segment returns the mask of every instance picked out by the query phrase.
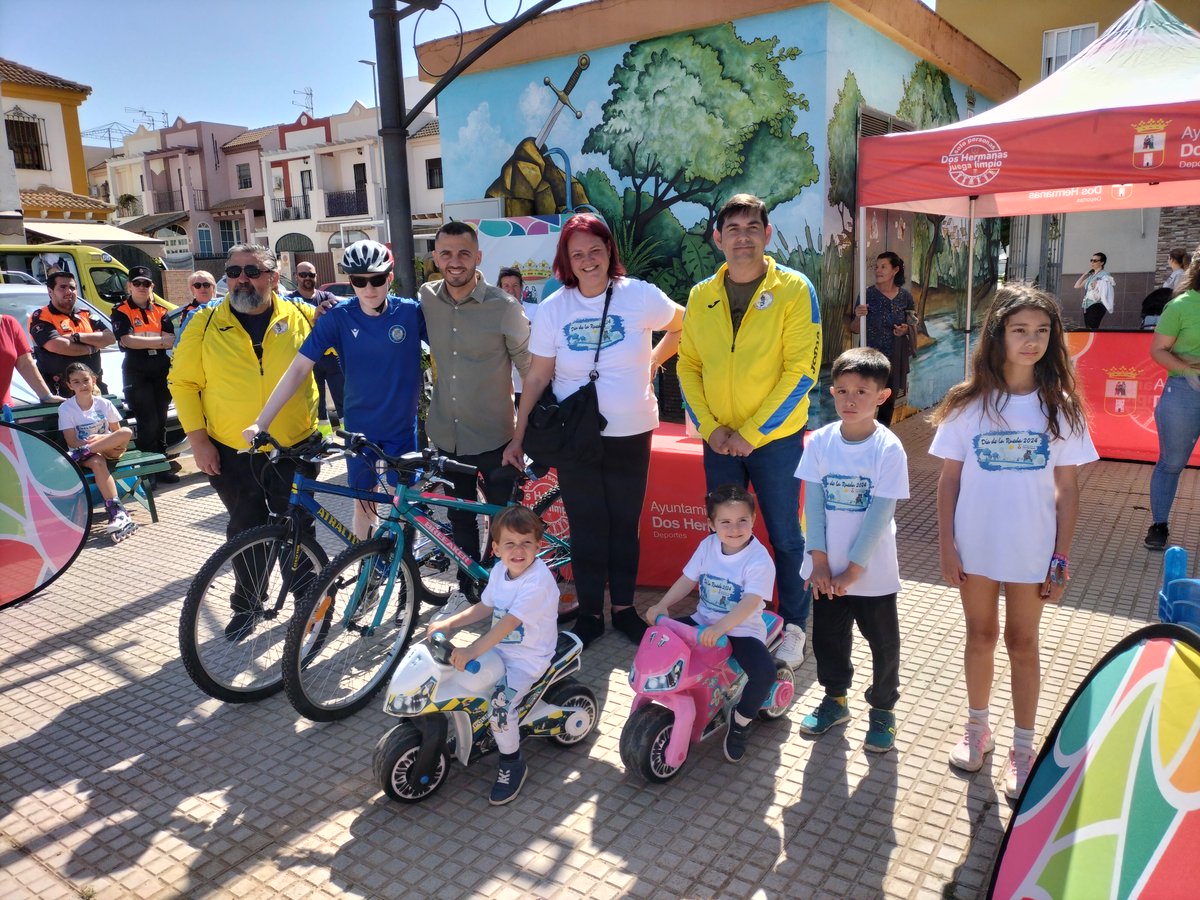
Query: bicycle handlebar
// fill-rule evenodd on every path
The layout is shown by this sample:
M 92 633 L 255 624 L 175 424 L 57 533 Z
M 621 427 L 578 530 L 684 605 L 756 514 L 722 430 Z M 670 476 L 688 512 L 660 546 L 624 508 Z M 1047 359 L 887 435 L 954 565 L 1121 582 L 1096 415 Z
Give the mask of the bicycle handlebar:
M 290 447 L 283 446 L 267 432 L 263 431 L 257 434 L 248 449 L 239 453 L 250 453 L 268 447 L 267 456 L 270 462 L 275 463 L 282 459 L 289 459 L 314 464 L 331 461 L 340 449 L 323 437 L 318 432 L 301 442 Z
M 402 471 L 411 472 L 420 469 L 426 469 L 434 473 L 454 473 L 473 476 L 478 471 L 476 467 L 465 464 L 436 452 L 434 448 L 408 452 L 400 455 L 389 454 L 376 444 L 363 435 L 338 429 L 334 433 L 344 441 L 346 452 L 353 454 L 359 454 L 369 450 L 389 467 Z

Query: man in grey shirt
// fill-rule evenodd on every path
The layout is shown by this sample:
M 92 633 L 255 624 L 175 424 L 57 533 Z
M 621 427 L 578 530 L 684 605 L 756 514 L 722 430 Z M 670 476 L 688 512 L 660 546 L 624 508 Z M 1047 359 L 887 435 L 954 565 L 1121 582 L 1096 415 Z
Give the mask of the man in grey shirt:
M 502 464 L 502 455 L 513 434 L 515 422 L 511 372 L 514 365 L 523 377 L 531 361 L 528 346 L 530 326 L 520 303 L 484 279 L 477 269 L 482 257 L 475 230 L 465 223 L 452 221 L 442 226 L 434 239 L 434 259 L 444 279 L 423 284 L 419 293 L 435 370 L 433 394 L 426 422 L 426 433 L 434 445 L 459 461 L 476 467 L 483 478 L 486 501 L 501 505 L 508 502 L 517 471 Z M 470 513 L 450 512 L 454 541 L 475 560 L 482 559 L 476 520 Z M 455 494 L 467 500 L 476 498 L 476 478 L 454 476 Z M 460 588 L 475 601 L 474 583 L 460 574 Z

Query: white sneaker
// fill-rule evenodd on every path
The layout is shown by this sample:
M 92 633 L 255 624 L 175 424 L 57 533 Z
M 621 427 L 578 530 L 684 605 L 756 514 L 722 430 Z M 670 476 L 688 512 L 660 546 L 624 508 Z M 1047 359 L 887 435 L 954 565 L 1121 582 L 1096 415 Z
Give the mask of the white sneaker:
M 456 589 L 450 596 L 442 607 L 435 610 L 429 622 L 437 621 L 448 618 L 466 609 L 472 605 L 470 599 L 465 592 Z
M 793 669 L 798 668 L 804 660 L 806 643 L 806 634 L 799 626 L 792 624 L 786 624 L 781 644 L 774 654 L 776 659 L 786 664 Z
M 972 773 L 980 770 L 984 764 L 986 755 L 994 751 L 994 739 L 991 731 L 987 726 L 968 722 L 961 740 L 949 753 L 949 764 L 959 770 Z
M 106 533 L 111 534 L 122 531 L 129 527 L 132 521 L 128 514 L 122 508 L 115 513 L 108 523 L 105 528 Z
M 1010 753 L 1005 785 L 1005 794 L 1007 798 L 1014 801 L 1019 799 L 1037 756 L 1035 752 L 1029 749 L 1013 748 Z

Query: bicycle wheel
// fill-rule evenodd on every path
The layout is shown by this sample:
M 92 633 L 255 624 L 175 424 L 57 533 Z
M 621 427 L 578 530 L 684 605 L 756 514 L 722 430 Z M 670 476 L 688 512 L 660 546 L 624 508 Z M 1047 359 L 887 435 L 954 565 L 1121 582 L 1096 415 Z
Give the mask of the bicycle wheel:
M 386 572 L 396 548 L 395 539 L 388 534 L 353 545 L 337 556 L 318 576 L 307 596 L 299 604 L 289 627 L 282 662 L 283 681 L 288 698 L 299 713 L 314 721 L 331 721 L 347 717 L 367 705 L 400 660 L 416 624 L 417 606 L 415 581 L 408 559 L 400 559 L 391 593 L 386 593 Z M 372 627 L 380 604 L 385 611 L 378 627 Z
M 225 702 L 240 703 L 258 701 L 282 689 L 280 662 L 293 606 L 293 594 L 306 592 L 314 575 L 326 565 L 328 557 L 312 535 L 301 536 L 298 561 L 303 584 L 297 584 L 297 574 L 291 570 L 290 525 L 278 522 L 248 530 L 229 540 L 206 561 L 192 581 L 181 611 L 179 639 L 182 662 L 195 684 L 208 695 Z M 240 609 L 250 615 L 244 628 L 232 628 L 233 615 Z
M 416 578 L 421 601 L 433 606 L 443 606 L 451 595 L 458 587 L 459 570 L 453 558 L 435 545 L 431 539 L 419 532 L 414 532 L 408 553 Z M 447 539 L 453 541 L 452 527 L 449 520 L 449 510 L 445 507 L 431 507 L 427 511 L 429 516 L 438 526 Z M 491 519 L 487 516 L 477 516 L 477 523 L 481 548 L 485 553 L 490 546 L 489 528 Z M 429 489 L 430 493 L 446 494 L 444 486 L 436 485 Z M 481 491 L 477 491 L 477 502 L 486 502 Z

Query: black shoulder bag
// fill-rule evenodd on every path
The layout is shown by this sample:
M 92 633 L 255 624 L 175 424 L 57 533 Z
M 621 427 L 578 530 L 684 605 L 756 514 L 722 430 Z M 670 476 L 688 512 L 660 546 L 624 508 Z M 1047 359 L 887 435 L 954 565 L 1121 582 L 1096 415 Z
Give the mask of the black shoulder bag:
M 600 436 L 608 421 L 600 414 L 596 384 L 599 375 L 597 367 L 607 322 L 607 314 L 613 291 L 611 280 L 606 292 L 599 328 L 599 337 L 588 382 L 566 398 L 557 401 L 550 383 L 530 412 L 522 448 L 537 463 L 558 468 L 563 465 L 587 465 L 599 462 L 603 455 Z

